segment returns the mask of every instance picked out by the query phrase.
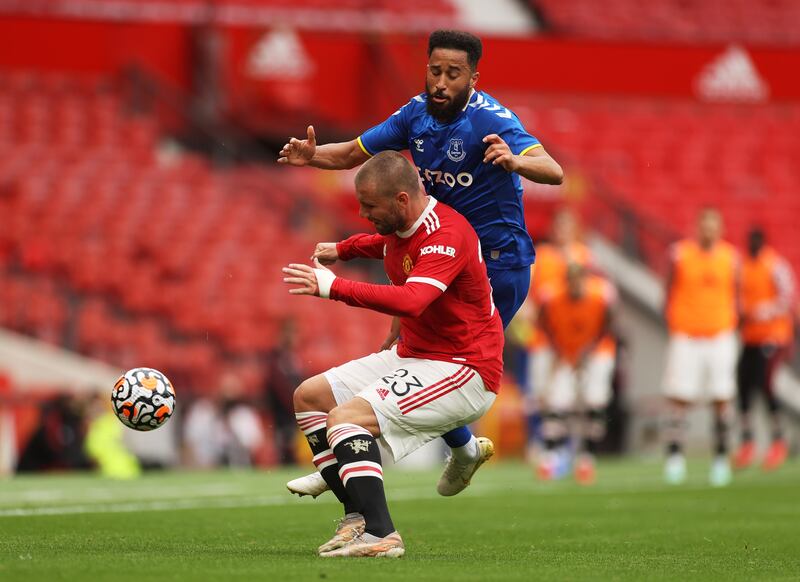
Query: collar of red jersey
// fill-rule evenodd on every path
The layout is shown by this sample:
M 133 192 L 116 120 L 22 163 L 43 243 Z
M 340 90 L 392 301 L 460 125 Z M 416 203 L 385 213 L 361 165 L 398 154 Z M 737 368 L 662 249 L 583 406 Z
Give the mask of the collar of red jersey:
M 413 235 L 431 212 L 437 203 L 437 200 L 431 196 L 429 196 L 429 201 L 426 207 L 418 218 L 408 230 L 404 231 L 396 231 L 396 235 L 401 238 L 407 238 Z

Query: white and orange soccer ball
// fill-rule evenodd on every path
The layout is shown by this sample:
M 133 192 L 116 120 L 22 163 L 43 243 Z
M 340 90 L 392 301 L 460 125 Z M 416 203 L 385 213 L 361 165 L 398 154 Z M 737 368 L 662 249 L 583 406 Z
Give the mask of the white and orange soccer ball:
M 120 377 L 115 384 L 111 395 L 112 407 L 115 414 L 124 425 L 137 431 L 149 431 L 161 427 L 173 415 L 176 400 L 173 386 L 164 374 L 155 369 L 142 367 L 129 370 Z

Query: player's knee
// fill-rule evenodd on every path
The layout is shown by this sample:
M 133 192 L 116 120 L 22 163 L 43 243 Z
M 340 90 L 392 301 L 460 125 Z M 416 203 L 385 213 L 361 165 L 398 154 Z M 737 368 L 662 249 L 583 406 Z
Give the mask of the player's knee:
M 337 425 L 344 424 L 349 424 L 356 425 L 366 430 L 375 437 L 381 436 L 380 430 L 377 418 L 370 404 L 366 401 L 359 398 L 356 398 L 339 406 L 332 408 L 328 414 L 327 423 L 328 430 Z
M 345 407 L 337 406 L 330 411 L 328 415 L 327 424 L 328 429 L 339 424 L 348 423 L 354 423 L 353 413 Z
M 309 378 L 300 384 L 295 390 L 293 396 L 294 412 L 302 412 L 319 410 L 315 385 Z

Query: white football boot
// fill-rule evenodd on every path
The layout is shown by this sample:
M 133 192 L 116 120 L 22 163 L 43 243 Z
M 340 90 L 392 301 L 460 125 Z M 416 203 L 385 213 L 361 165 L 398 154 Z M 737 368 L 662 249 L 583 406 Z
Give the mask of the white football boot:
M 724 455 L 718 455 L 713 460 L 710 468 L 709 479 L 710 484 L 715 487 L 723 487 L 729 485 L 732 480 L 732 474 L 730 460 Z
M 383 538 L 378 538 L 370 534 L 364 533 L 357 536 L 337 549 L 325 552 L 320 552 L 320 557 L 377 557 L 398 558 L 403 556 L 405 552 L 403 541 L 396 531 Z
M 361 514 L 356 513 L 349 514 L 338 520 L 336 530 L 334 536 L 327 542 L 318 547 L 318 552 L 320 555 L 342 547 L 364 533 L 365 525 L 364 517 Z
M 315 498 L 329 489 L 327 484 L 319 472 L 317 472 L 289 481 L 286 485 L 288 490 L 292 493 L 301 496 L 309 495 Z
M 681 454 L 675 453 L 669 455 L 664 466 L 664 478 L 666 482 L 671 485 L 678 485 L 685 482 L 687 473 L 685 457 Z
M 489 438 L 483 437 L 477 437 L 478 445 L 480 453 L 478 459 L 466 463 L 462 463 L 456 460 L 453 456 L 449 457 L 442 475 L 437 485 L 437 492 L 443 496 L 452 496 L 456 495 L 465 489 L 470 483 L 473 476 L 483 463 L 493 456 L 494 452 L 494 447 L 492 442 Z

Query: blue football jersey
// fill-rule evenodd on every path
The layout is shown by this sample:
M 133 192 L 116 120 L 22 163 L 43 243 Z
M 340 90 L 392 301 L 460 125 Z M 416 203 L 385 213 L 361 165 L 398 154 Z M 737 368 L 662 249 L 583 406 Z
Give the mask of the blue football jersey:
M 534 262 L 535 254 L 533 243 L 526 229 L 522 204 L 523 192 L 520 175 L 506 171 L 499 165 L 483 163 L 485 152 L 489 146 L 482 141 L 485 136 L 496 132 L 509 146 L 513 154 L 521 155 L 541 145 L 537 139 L 526 132 L 517 116 L 485 92 L 473 91 L 464 110 L 449 124 L 441 124 L 426 112 L 427 95 L 423 93 L 414 97 L 384 122 L 364 132 L 358 139 L 359 146 L 370 156 L 384 150 L 409 150 L 422 178 L 427 193 L 455 209 L 467 218 L 477 232 L 489 269 L 526 267 Z

